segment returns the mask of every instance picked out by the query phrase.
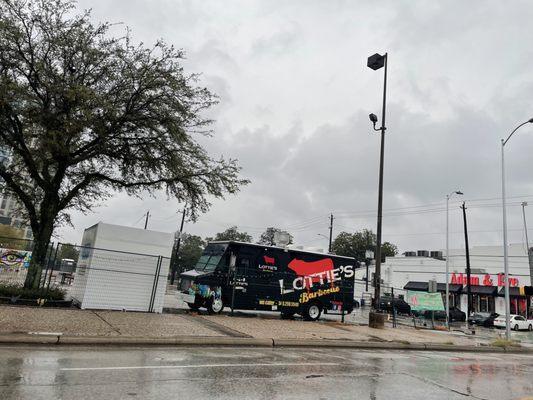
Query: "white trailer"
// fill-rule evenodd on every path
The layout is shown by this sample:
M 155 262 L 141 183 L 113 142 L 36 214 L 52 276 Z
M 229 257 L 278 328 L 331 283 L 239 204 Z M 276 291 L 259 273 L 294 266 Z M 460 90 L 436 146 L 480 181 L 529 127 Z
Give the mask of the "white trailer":
M 162 312 L 167 279 L 174 238 L 173 234 L 103 223 L 100 222 L 84 231 L 73 287 L 71 293 L 74 303 L 83 309 L 108 309 L 112 310 Z

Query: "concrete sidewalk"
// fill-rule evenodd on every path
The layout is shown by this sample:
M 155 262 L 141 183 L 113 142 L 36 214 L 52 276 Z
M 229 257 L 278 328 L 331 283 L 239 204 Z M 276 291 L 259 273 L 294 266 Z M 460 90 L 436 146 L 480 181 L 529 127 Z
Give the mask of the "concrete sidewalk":
M 387 344 L 396 348 L 404 348 L 410 346 L 422 349 L 429 345 L 451 347 L 457 346 L 476 347 L 487 347 L 490 343 L 477 340 L 464 334 L 423 330 L 405 327 L 377 329 L 331 321 L 313 322 L 244 316 L 216 315 L 202 315 L 184 311 L 178 314 L 155 314 L 113 311 L 98 311 L 71 309 L 0 306 L 0 342 L 8 343 L 11 337 L 14 342 L 32 342 L 28 339 L 28 334 L 33 334 L 34 340 L 49 343 L 82 344 L 144 344 L 148 343 L 161 344 L 217 344 L 274 345 L 317 345 L 321 343 L 331 346 L 363 344 Z

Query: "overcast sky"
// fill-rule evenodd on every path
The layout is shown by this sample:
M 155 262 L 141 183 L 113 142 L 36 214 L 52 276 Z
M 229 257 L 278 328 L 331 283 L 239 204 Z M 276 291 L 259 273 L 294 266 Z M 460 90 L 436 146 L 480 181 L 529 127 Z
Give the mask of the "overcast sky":
M 134 39 L 150 44 L 160 37 L 187 52 L 186 71 L 202 73 L 202 83 L 220 96 L 221 102 L 209 113 L 216 119 L 214 136 L 206 143 L 210 153 L 239 159 L 250 184 L 237 195 L 214 201 L 211 210 L 194 224 L 187 224 L 185 231 L 207 237 L 234 224 L 256 237 L 268 226 L 286 227 L 295 236 L 297 244 L 325 248 L 328 242 L 317 234 L 327 235 L 330 211 L 335 215 L 334 233 L 376 228 L 379 145 L 379 135 L 373 132 L 367 115 L 372 111 L 381 117 L 383 70 L 373 71 L 365 66 L 369 54 L 389 52 L 389 71 L 384 192 L 384 239 L 398 245 L 400 250 L 441 249 L 445 246 L 445 194 L 457 189 L 465 192 L 471 245 L 501 244 L 500 140 L 517 125 L 533 116 L 533 46 L 533 8 L 530 1 L 286 1 L 80 0 L 79 8 L 92 8 L 95 21 L 122 22 L 132 29 Z M 87 215 L 73 214 L 74 229 L 60 228 L 61 240 L 80 243 L 83 229 L 99 221 L 142 227 L 142 215 L 150 209 L 149 229 L 165 231 L 177 230 L 180 205 L 161 196 L 140 200 L 120 194 Z M 533 125 L 525 125 L 506 147 L 510 242 L 524 242 L 521 201 L 531 201 L 526 211 L 533 229 Z M 451 247 L 464 247 L 460 204 L 457 199 L 451 203 Z

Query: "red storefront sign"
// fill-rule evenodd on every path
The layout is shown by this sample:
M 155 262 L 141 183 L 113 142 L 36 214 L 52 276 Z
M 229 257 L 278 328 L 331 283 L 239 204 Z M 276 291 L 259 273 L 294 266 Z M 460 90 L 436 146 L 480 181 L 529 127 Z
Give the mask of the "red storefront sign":
M 489 273 L 481 277 L 479 276 L 470 276 L 470 285 L 496 286 L 501 287 L 505 286 L 505 276 L 503 273 L 499 273 L 494 280 Z M 466 274 L 461 273 L 457 274 L 456 273 L 452 273 L 450 284 L 456 284 L 467 285 L 467 278 Z M 509 277 L 509 287 L 519 287 L 519 282 L 518 278 Z

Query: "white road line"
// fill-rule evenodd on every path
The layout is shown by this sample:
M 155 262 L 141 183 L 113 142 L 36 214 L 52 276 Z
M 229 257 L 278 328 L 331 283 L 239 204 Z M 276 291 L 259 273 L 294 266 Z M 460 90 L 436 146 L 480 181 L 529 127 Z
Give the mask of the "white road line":
M 90 367 L 68 368 L 61 368 L 60 371 L 87 371 L 110 370 L 123 370 L 146 369 L 174 369 L 197 368 L 208 368 L 231 367 L 252 367 L 269 366 L 273 367 L 280 366 L 332 366 L 341 365 L 338 363 L 273 363 L 275 364 L 267 363 L 253 363 L 251 364 L 214 364 L 192 365 L 177 365 L 143 366 L 128 366 L 106 367 Z

